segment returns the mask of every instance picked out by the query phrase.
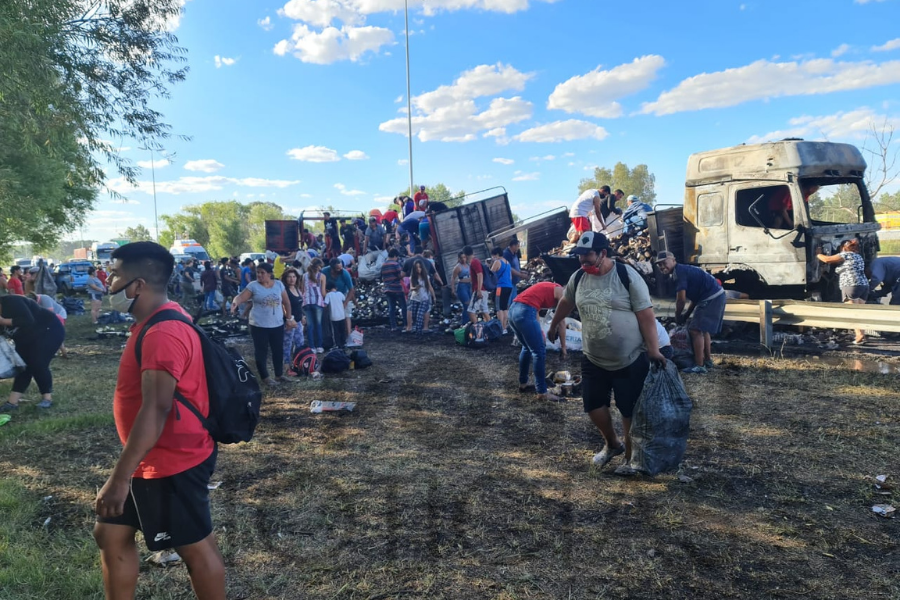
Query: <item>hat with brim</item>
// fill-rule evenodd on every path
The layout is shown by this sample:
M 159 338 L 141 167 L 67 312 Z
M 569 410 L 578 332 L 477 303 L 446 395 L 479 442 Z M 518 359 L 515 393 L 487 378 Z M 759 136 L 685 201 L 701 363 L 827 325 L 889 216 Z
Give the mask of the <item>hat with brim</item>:
M 669 259 L 675 259 L 675 255 L 668 251 L 660 251 L 657 255 L 653 262 L 658 263 L 663 262 Z
M 585 255 L 593 251 L 598 253 L 604 249 L 609 250 L 609 244 L 605 235 L 601 233 L 591 231 L 583 233 L 577 242 L 575 247 L 572 251 L 573 254 L 580 255 Z

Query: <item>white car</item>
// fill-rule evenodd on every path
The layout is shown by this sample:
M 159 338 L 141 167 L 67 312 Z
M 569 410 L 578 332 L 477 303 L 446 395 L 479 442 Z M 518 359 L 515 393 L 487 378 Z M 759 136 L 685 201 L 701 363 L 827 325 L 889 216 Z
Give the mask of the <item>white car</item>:
M 256 262 L 260 259 L 266 257 L 266 253 L 257 253 L 251 252 L 253 253 L 244 253 L 239 256 L 239 262 L 242 263 L 248 258 Z

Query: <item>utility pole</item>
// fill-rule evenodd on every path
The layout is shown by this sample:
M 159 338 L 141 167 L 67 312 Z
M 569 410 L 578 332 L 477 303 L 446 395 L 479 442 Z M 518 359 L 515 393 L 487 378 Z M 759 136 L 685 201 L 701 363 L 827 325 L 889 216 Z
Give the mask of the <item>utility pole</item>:
M 412 133 L 411 91 L 410 80 L 409 36 L 408 0 L 404 0 L 405 5 L 406 63 L 407 102 L 408 114 L 408 134 L 409 156 L 408 162 L 409 164 L 409 194 L 412 199 L 414 195 L 413 162 L 412 146 L 413 142 Z

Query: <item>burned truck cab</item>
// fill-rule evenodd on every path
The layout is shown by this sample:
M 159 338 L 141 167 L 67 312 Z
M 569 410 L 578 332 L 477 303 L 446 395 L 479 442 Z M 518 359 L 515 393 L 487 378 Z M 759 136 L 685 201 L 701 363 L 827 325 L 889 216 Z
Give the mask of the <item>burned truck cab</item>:
M 832 301 L 839 300 L 836 278 L 831 269 L 816 259 L 817 252 L 835 253 L 841 241 L 852 238 L 858 239 L 867 264 L 877 255 L 879 225 L 863 179 L 866 164 L 859 150 L 851 144 L 792 140 L 740 146 L 690 155 L 688 162 L 683 213 L 684 261 L 704 268 L 735 288 L 757 297 L 809 298 Z

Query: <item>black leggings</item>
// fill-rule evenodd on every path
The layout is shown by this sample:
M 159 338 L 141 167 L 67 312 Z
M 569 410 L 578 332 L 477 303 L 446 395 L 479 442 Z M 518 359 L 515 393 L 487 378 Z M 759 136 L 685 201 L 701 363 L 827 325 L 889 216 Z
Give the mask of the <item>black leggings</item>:
M 267 366 L 268 353 L 271 348 L 273 360 L 274 373 L 276 377 L 282 377 L 284 358 L 283 354 L 284 332 L 284 325 L 272 328 L 264 328 L 251 325 L 249 327 L 254 346 L 255 359 L 260 377 L 264 380 L 270 378 Z
M 18 393 L 24 393 L 34 378 L 42 395 L 52 393 L 53 381 L 50 369 L 50 363 L 65 340 L 65 329 L 61 322 L 54 317 L 53 321 L 44 326 L 40 326 L 35 330 L 23 331 L 14 337 L 17 352 L 26 364 L 25 369 L 15 377 L 13 384 L 12 391 Z

